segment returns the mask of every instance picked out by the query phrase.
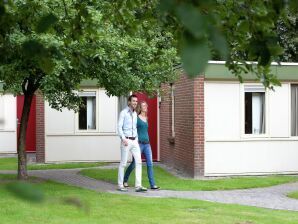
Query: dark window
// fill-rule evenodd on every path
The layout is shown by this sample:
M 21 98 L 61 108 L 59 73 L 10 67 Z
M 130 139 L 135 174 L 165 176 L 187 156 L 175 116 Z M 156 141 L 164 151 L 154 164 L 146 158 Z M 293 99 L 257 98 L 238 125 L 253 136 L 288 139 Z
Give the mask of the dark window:
M 82 103 L 79 110 L 79 120 L 78 118 L 79 126 L 79 130 L 95 130 L 96 128 L 96 92 L 82 92 L 84 93 L 80 93 L 80 98 L 81 96 Z
M 245 134 L 252 134 L 252 93 L 250 92 L 246 92 L 245 95 Z
M 246 86 L 245 89 L 245 134 L 264 134 L 265 132 L 265 92 L 259 90 L 265 89 L 263 87 L 255 86 Z

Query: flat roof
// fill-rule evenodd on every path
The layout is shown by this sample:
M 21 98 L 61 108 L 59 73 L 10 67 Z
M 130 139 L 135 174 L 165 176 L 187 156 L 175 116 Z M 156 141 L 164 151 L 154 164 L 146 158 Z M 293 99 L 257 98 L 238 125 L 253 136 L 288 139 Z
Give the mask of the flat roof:
M 205 72 L 205 79 L 208 80 L 233 80 L 237 81 L 239 79 L 233 75 L 231 71 L 229 71 L 227 67 L 225 65 L 225 61 L 209 61 Z M 284 62 L 280 63 L 280 65 L 275 62 L 271 64 L 271 70 L 273 74 L 277 76 L 277 78 L 281 81 L 298 81 L 298 63 Z M 97 84 L 97 80 L 93 79 L 86 79 L 81 82 L 81 87 L 91 87 L 98 86 Z M 257 77 L 253 74 L 252 73 L 242 74 L 244 82 L 245 81 L 258 81 Z M 0 92 L 3 92 L 3 82 L 0 81 Z M 181 65 L 177 65 L 174 69 L 182 69 Z
M 80 86 L 83 87 L 93 87 L 98 86 L 97 81 L 98 80 L 92 79 L 86 79 L 82 81 Z M 0 81 L 0 93 L 3 92 L 3 84 L 4 86 L 3 82 Z
M 234 76 L 231 71 L 230 72 L 226 66 L 224 61 L 210 61 L 206 69 L 205 74 L 205 79 L 208 80 L 238 80 L 238 78 Z M 276 63 L 272 63 L 271 66 L 271 72 L 281 81 L 298 81 L 298 63 L 281 63 L 281 65 L 280 65 Z M 256 80 L 257 82 L 257 77 L 252 73 L 242 74 L 244 82 L 246 80 L 251 81 Z

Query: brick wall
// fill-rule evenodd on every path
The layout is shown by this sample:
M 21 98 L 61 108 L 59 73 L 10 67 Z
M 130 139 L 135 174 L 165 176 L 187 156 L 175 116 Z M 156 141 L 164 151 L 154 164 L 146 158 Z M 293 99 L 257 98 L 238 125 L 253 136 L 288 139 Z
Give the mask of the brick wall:
M 45 161 L 45 126 L 44 107 L 44 99 L 41 93 L 37 91 L 36 96 L 36 161 L 39 163 L 44 163 Z
M 189 79 L 183 74 L 180 79 L 175 83 L 175 156 L 175 168 L 181 170 L 187 174 L 193 177 L 194 175 L 194 137 L 194 119 L 193 112 L 194 108 L 193 101 L 193 91 L 194 87 L 193 79 Z
M 204 94 L 204 77 L 200 76 L 193 79 L 188 78 L 184 73 L 174 84 L 175 102 L 175 119 L 174 123 L 175 129 L 175 136 L 174 143 L 169 143 L 169 137 L 171 137 L 171 90 L 170 85 L 162 85 L 162 92 L 164 92 L 160 106 L 160 148 L 161 162 L 178 170 L 191 177 L 196 177 L 204 175 Z
M 204 152 L 205 132 L 204 126 L 205 128 L 204 101 L 204 76 L 199 76 L 194 79 L 194 178 L 205 175 L 204 174 Z
M 160 160 L 164 163 L 168 165 L 173 165 L 174 163 L 174 155 L 173 157 L 174 149 L 174 145 L 169 143 L 169 139 L 171 136 L 171 90 L 170 85 L 162 85 L 161 100 L 159 107 L 160 105 Z

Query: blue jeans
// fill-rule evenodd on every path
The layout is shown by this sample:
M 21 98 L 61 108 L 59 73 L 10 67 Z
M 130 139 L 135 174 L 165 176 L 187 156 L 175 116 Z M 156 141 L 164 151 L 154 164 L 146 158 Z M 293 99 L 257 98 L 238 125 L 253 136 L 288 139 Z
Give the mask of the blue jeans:
M 147 169 L 147 173 L 150 185 L 150 187 L 153 187 L 155 185 L 153 168 L 152 155 L 151 147 L 150 144 L 139 144 L 140 148 L 142 154 L 144 154 L 146 161 Z M 135 161 L 133 157 L 133 161 L 130 164 L 128 168 L 126 170 L 124 178 L 124 182 L 128 182 L 129 177 L 131 173 L 135 167 Z

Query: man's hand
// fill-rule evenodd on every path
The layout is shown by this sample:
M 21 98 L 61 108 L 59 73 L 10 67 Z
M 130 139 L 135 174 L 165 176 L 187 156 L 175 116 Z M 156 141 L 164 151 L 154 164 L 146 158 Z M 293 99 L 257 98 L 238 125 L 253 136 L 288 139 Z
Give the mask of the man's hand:
M 123 139 L 122 142 L 124 146 L 128 146 L 128 140 L 127 139 Z

